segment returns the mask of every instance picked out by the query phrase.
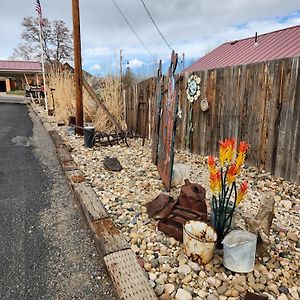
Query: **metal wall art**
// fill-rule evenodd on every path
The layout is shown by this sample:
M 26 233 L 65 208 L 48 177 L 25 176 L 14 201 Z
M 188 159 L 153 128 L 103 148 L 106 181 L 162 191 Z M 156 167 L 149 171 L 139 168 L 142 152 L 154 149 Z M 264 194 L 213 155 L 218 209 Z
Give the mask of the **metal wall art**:
M 187 97 L 188 101 L 192 103 L 198 99 L 200 95 L 200 85 L 201 79 L 199 76 L 195 75 L 191 75 L 188 80 L 187 83 L 187 88 L 186 93 L 187 91 Z
M 160 59 L 157 77 L 156 92 L 156 101 L 155 110 L 154 121 L 154 125 L 152 133 L 152 161 L 156 166 L 157 162 L 158 149 L 159 137 L 160 122 L 161 116 L 161 105 L 164 92 L 163 91 L 163 86 L 164 78 L 162 74 L 162 62 Z

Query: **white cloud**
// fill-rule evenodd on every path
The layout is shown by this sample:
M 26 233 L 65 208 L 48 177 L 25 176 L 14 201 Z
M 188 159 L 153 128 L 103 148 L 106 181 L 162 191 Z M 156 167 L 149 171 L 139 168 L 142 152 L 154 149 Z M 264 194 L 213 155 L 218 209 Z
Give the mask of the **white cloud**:
M 88 58 L 92 58 L 96 57 L 105 56 L 111 54 L 111 49 L 110 49 L 107 47 L 96 47 L 98 46 L 84 49 L 84 55 Z
M 101 66 L 98 64 L 94 64 L 94 65 L 90 67 L 90 70 L 98 71 L 101 70 Z
M 146 64 L 142 61 L 136 58 L 134 59 L 129 61 L 129 64 L 130 68 L 139 68 L 143 66 L 144 65 Z

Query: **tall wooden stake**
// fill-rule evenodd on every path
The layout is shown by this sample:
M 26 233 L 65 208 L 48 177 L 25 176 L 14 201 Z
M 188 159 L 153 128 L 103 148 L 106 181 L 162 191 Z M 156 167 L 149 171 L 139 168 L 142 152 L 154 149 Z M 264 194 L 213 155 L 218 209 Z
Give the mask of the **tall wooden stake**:
M 80 28 L 79 0 L 72 0 L 73 27 L 74 54 L 74 79 L 75 83 L 76 105 L 76 127 L 76 133 L 83 136 L 83 117 L 82 84 L 83 80 L 82 79 L 82 68 L 81 51 Z

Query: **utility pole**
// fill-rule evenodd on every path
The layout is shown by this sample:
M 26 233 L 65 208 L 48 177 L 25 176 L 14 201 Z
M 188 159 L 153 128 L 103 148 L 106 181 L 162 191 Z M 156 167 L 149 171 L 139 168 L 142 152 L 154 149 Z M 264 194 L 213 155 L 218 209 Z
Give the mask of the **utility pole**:
M 120 53 L 120 96 L 123 103 L 123 114 L 125 121 L 126 119 L 126 104 L 125 95 L 125 91 L 123 91 L 123 51 L 121 48 Z
M 122 96 L 123 86 L 123 51 L 121 48 L 120 53 L 120 86 L 121 94 Z
M 182 70 L 186 69 L 185 68 L 185 53 L 182 53 Z
M 73 26 L 73 31 L 74 53 L 74 80 L 75 84 L 76 106 L 76 133 L 83 136 L 83 116 L 82 85 L 83 81 L 82 74 L 81 48 L 80 29 L 80 23 L 79 4 L 79 0 L 72 0 L 72 4 Z

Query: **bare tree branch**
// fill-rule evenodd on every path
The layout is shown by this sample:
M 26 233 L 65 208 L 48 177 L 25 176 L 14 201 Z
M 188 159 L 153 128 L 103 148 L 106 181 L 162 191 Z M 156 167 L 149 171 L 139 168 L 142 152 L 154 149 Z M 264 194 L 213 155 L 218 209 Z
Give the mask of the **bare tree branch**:
M 64 22 L 60 20 L 56 20 L 51 22 L 47 19 L 43 19 L 42 26 L 42 46 L 45 58 L 49 64 L 57 64 L 67 60 L 72 60 L 72 35 Z M 23 31 L 21 37 L 24 42 L 22 44 L 18 44 L 13 53 L 12 57 L 27 60 L 37 59 L 40 58 L 40 49 L 39 26 L 39 19 L 32 17 L 25 17 L 22 22 Z

